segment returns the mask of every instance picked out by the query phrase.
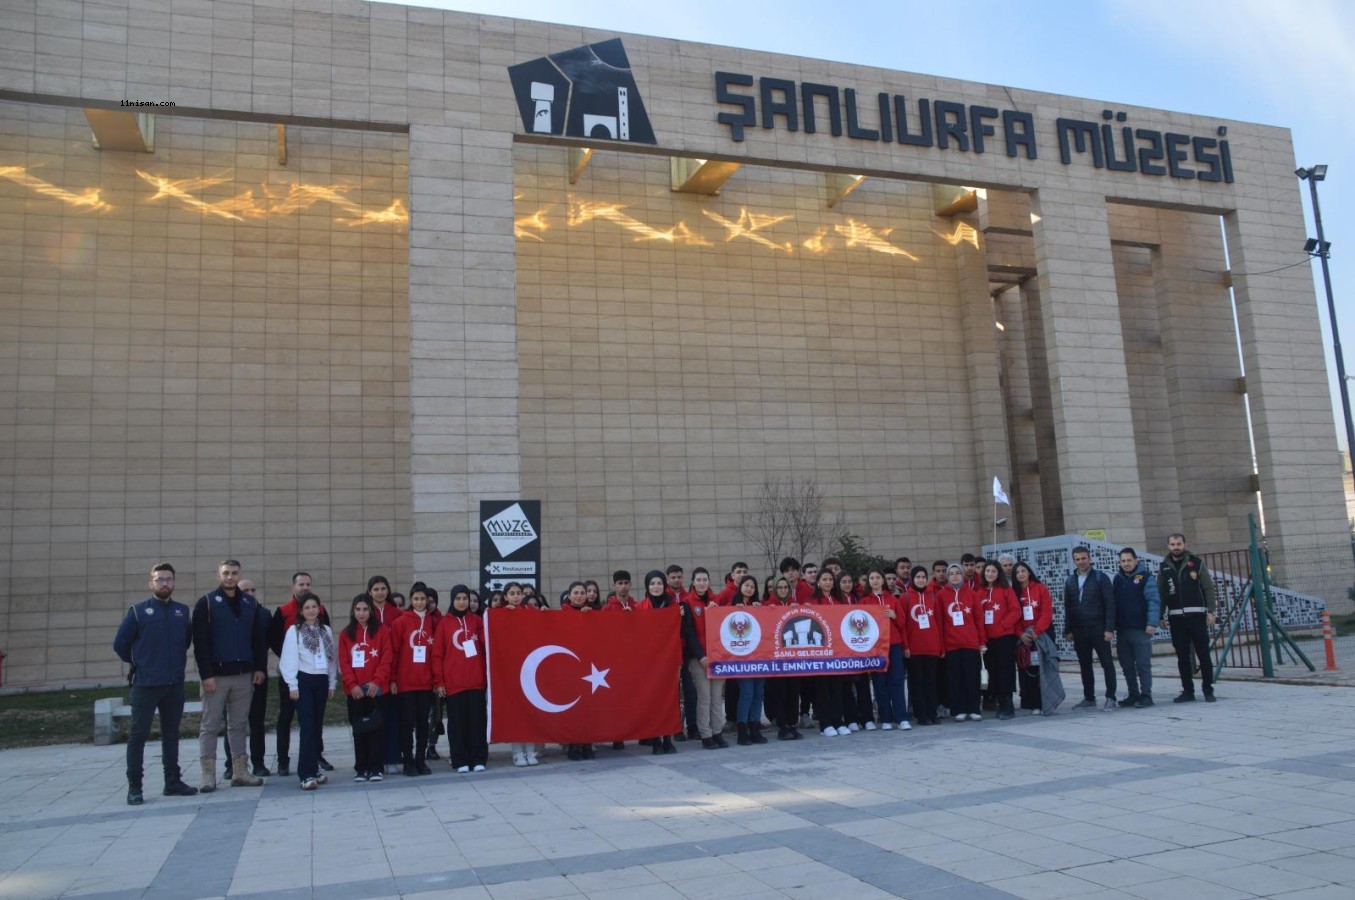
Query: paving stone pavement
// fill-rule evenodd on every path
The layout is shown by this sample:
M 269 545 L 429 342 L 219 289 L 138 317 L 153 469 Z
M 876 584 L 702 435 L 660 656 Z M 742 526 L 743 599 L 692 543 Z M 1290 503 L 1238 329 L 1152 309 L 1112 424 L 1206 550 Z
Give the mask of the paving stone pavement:
M 316 793 L 300 792 L 295 778 L 270 778 L 263 789 L 224 788 L 206 798 L 163 798 L 153 789 L 140 809 L 125 806 L 123 747 L 63 746 L 0 753 L 0 897 L 162 898 L 235 897 L 263 900 L 413 896 L 421 898 L 852 898 L 1157 898 L 1355 898 L 1355 725 L 1349 688 L 1236 682 L 1219 684 L 1220 702 L 1173 705 L 1171 679 L 1157 683 L 1159 706 L 1147 710 L 1064 712 L 1060 715 L 856 734 L 709 752 L 688 741 L 675 756 L 652 757 L 646 748 L 599 749 L 597 761 L 572 763 L 553 747 L 540 768 L 515 769 L 497 746 L 486 774 L 457 775 L 438 762 L 433 776 L 353 784 L 347 731 L 330 728 L 325 741 L 338 772 Z M 158 774 L 159 750 L 148 747 L 147 772 Z M 182 757 L 189 760 L 197 742 L 184 741 Z M 1081 694 L 1067 672 L 1070 698 Z

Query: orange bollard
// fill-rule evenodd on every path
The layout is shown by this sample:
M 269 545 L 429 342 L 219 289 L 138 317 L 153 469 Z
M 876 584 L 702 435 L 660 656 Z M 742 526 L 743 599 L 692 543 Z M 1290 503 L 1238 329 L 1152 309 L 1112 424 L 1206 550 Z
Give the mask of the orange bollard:
M 1336 662 L 1335 655 L 1333 637 L 1333 630 L 1329 612 L 1324 610 L 1322 614 L 1323 626 L 1323 637 L 1325 648 L 1326 663 L 1324 669 L 1328 671 L 1334 671 L 1338 669 Z

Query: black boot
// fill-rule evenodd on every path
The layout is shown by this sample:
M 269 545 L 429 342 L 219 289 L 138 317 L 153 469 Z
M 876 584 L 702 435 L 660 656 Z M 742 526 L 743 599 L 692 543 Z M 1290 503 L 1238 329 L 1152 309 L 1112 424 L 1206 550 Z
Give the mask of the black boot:
M 127 797 L 127 804 L 134 806 L 143 805 L 144 799 L 142 785 L 140 782 L 129 782 Z
M 737 739 L 736 743 L 741 746 L 746 746 L 751 745 L 752 741 L 749 734 L 749 727 L 746 723 L 740 722 L 736 724 L 737 735 Z
M 718 747 L 713 738 L 702 738 L 701 741 L 702 747 L 709 750 L 718 749 Z
M 662 741 L 662 752 L 665 754 L 673 754 L 677 752 L 673 742 L 673 737 L 670 735 L 664 737 Z
M 653 739 L 652 743 L 650 743 L 652 755 L 662 755 L 664 752 L 663 743 L 658 739 Z
M 792 730 L 788 727 L 782 724 L 778 729 L 778 740 L 782 741 L 793 740 Z
M 723 737 L 722 734 L 717 732 L 713 735 L 712 740 L 715 744 L 717 748 L 728 748 L 728 744 Z
M 569 744 L 567 747 L 567 759 L 571 761 L 579 761 L 583 759 L 582 751 L 580 745 L 574 744 Z
M 410 756 L 406 755 L 403 761 L 403 767 L 402 771 L 405 776 L 413 777 L 418 775 L 418 773 L 414 763 Z
M 768 743 L 768 739 L 762 734 L 762 727 L 760 722 L 749 723 L 749 736 L 752 744 L 764 744 Z

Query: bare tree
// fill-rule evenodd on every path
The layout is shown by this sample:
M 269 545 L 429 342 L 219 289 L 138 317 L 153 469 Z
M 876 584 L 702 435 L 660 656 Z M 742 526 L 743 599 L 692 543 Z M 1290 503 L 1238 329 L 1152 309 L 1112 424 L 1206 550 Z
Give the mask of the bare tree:
M 762 552 L 769 571 L 775 571 L 782 556 L 790 555 L 802 560 L 815 557 L 837 543 L 847 532 L 845 514 L 840 512 L 830 521 L 825 519 L 824 502 L 826 496 L 816 480 L 787 477 L 768 478 L 759 486 L 751 509 L 745 511 L 740 527 L 740 532 Z

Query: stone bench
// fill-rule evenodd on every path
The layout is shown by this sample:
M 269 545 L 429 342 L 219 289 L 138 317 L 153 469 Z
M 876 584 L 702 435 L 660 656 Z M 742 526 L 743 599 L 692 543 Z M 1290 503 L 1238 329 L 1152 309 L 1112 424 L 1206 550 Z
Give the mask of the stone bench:
M 117 719 L 131 718 L 132 708 L 120 696 L 95 700 L 94 707 L 93 740 L 95 745 L 104 746 L 112 744 L 117 730 Z M 202 714 L 202 701 L 189 701 L 184 704 L 184 714 Z

